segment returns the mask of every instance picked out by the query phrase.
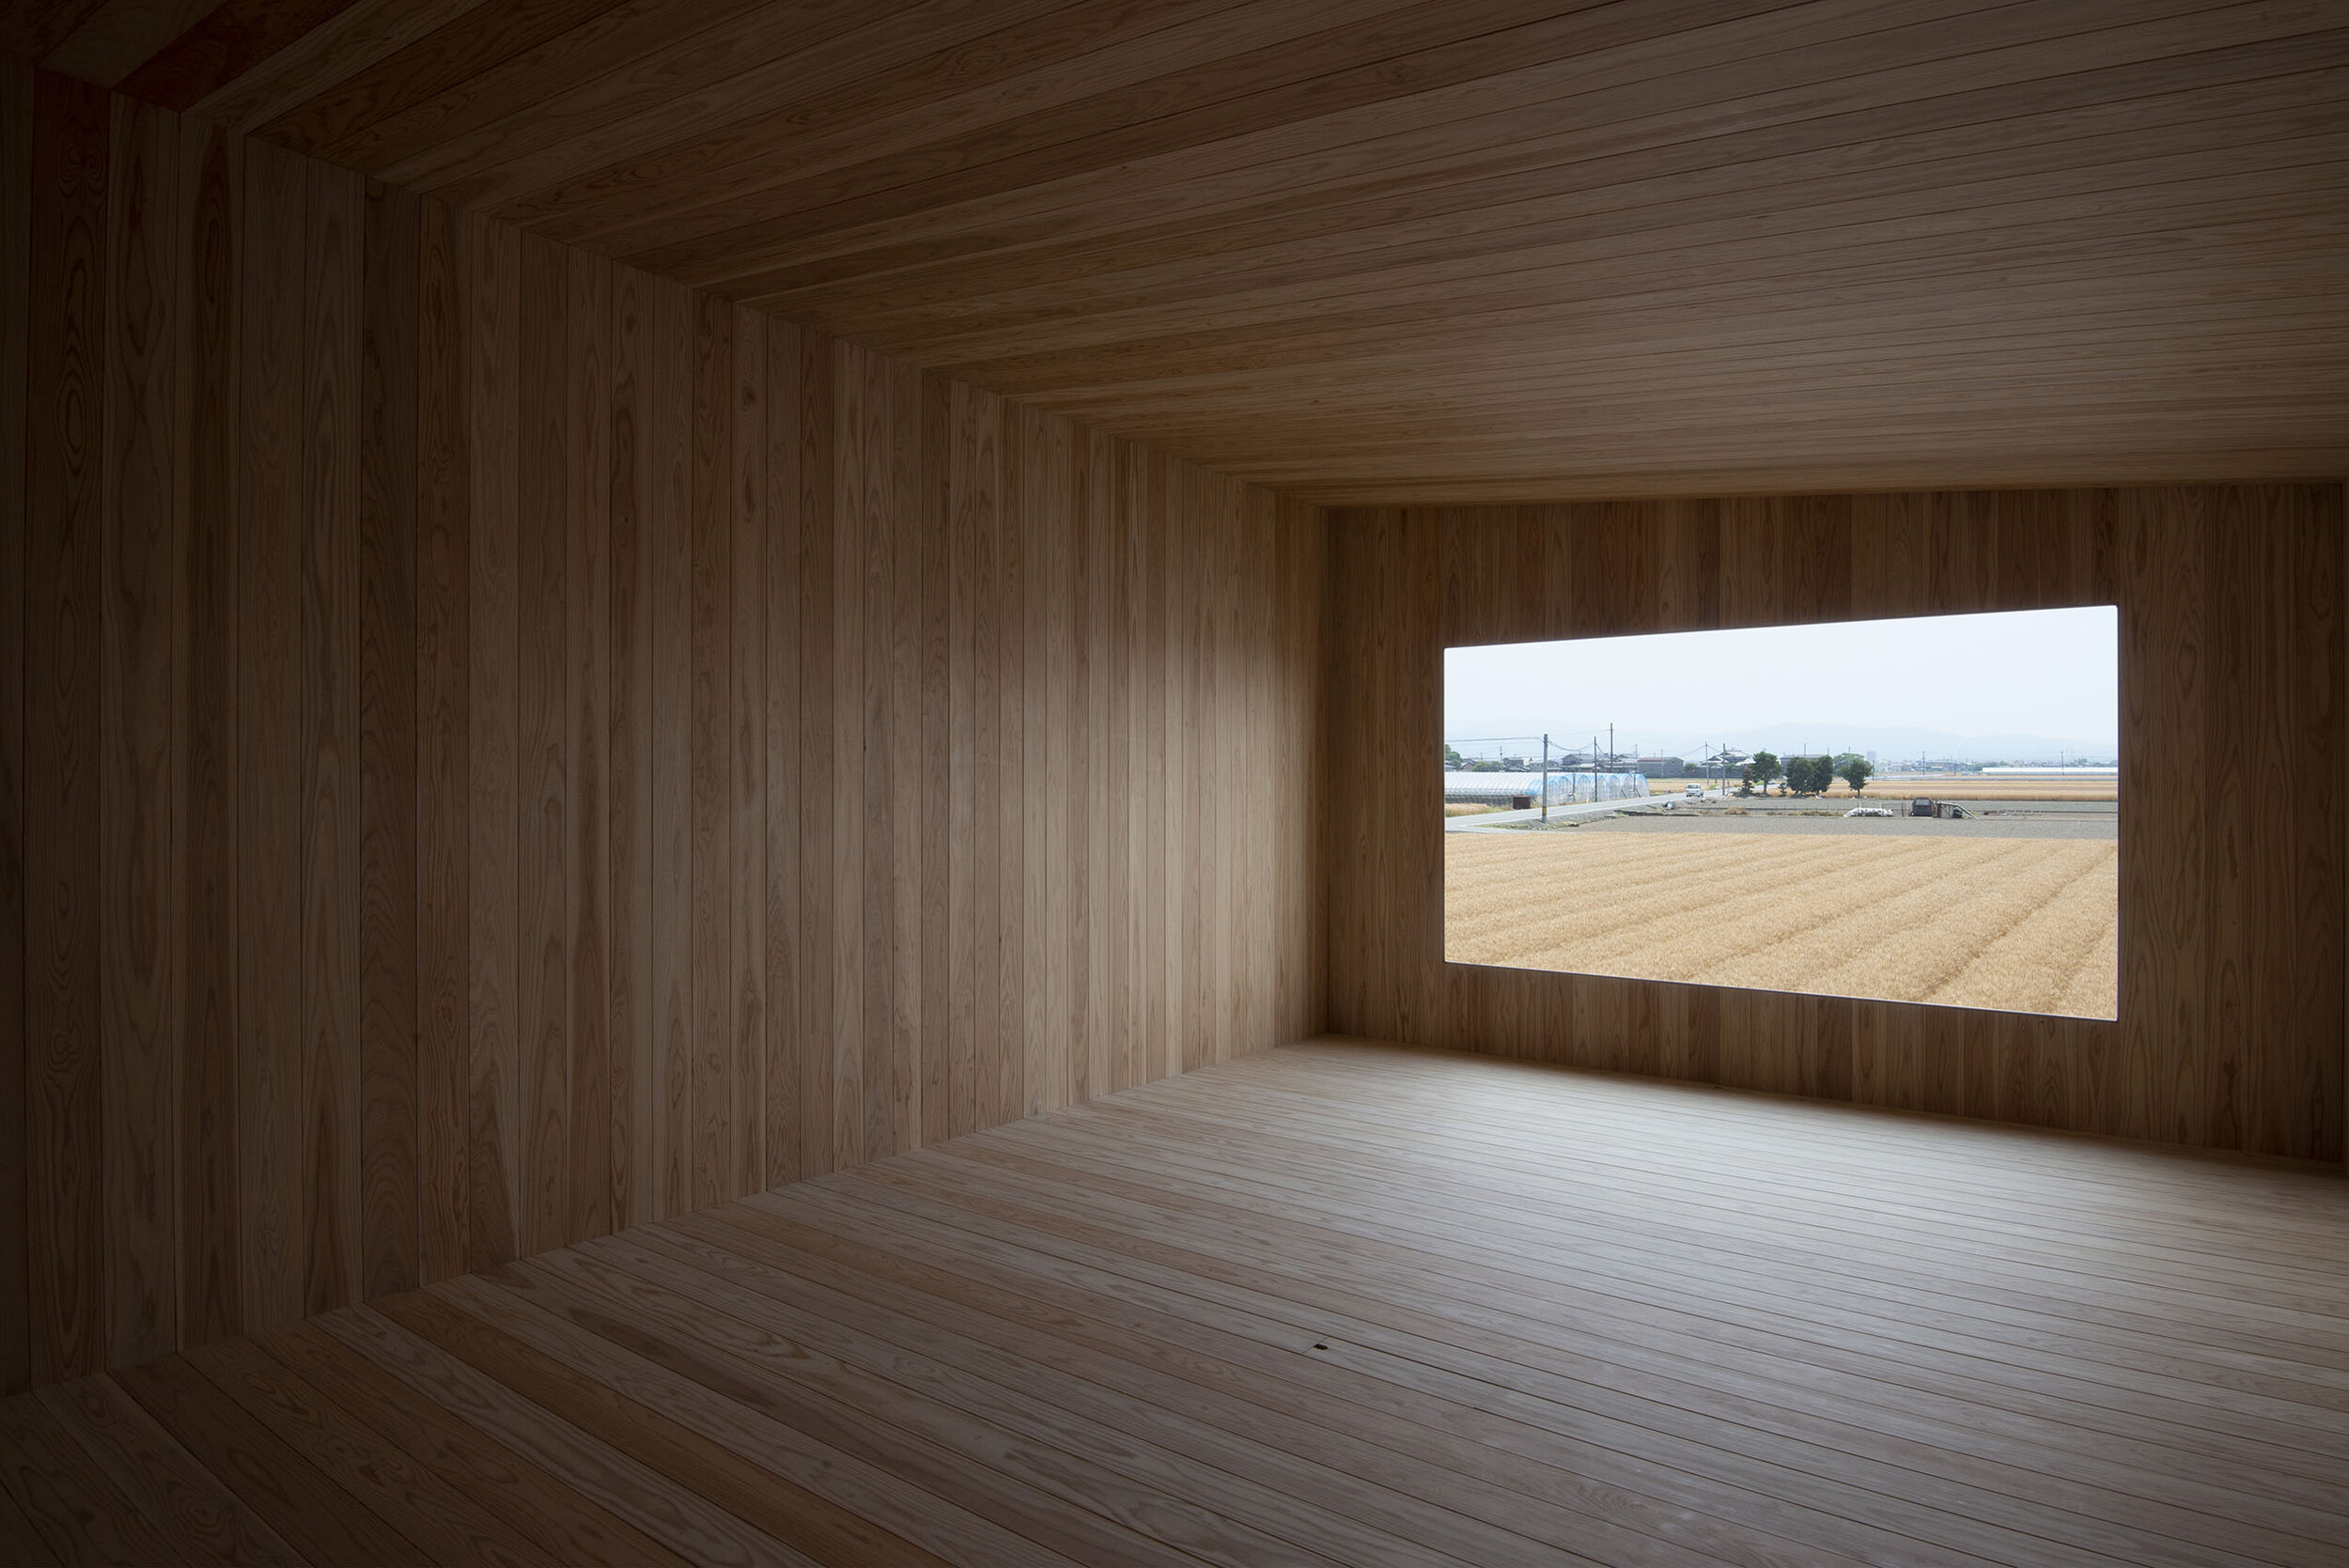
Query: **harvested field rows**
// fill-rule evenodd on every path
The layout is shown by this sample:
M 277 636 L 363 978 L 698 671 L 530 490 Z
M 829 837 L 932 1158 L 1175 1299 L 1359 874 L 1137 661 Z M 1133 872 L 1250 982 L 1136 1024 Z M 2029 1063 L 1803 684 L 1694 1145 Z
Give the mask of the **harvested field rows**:
M 1570 833 L 1446 835 L 1446 956 L 1450 961 L 2100 1017 L 2114 1017 L 2117 998 L 2117 845 L 2057 839 L 1854 839 L 1778 835 Z

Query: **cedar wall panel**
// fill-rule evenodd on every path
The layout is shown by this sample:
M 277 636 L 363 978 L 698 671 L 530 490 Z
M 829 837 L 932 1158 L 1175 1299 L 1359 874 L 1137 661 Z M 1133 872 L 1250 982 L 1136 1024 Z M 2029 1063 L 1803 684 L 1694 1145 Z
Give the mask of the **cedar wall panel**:
M 0 1387 L 10 1391 L 268 1325 L 943 1139 L 1320 1028 L 1320 844 L 1299 769 L 1320 708 L 1322 518 L 1260 490 L 500 225 L 10 62 L 0 79 Z
M 1355 782 L 1330 797 L 1328 1022 L 1344 1032 L 1764 1090 L 2305 1158 L 2341 1160 L 2343 1148 L 2343 500 L 2340 485 L 2259 486 L 2055 491 L 1951 492 L 1341 512 L 1329 516 L 1330 775 Z M 1435 758 L 1441 726 L 1441 649 L 1466 644 L 2096 603 L 2121 607 L 2123 773 L 2120 1016 L 2102 1021 L 1447 964 L 1441 955 L 1441 859 Z

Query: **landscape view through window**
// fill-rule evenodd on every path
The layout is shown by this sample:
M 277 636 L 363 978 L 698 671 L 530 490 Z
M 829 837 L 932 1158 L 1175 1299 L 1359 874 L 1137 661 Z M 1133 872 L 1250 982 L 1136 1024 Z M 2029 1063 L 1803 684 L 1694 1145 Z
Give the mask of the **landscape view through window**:
M 1450 648 L 1447 653 L 1444 760 L 1445 957 L 1459 962 L 2096 1017 L 2116 1017 L 2119 908 L 2118 619 L 2113 606 Z

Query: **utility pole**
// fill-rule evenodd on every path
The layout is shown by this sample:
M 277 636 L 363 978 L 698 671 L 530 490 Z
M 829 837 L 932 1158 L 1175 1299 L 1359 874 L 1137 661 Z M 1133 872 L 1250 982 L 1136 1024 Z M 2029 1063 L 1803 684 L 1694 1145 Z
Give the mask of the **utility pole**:
M 1546 823 L 1548 819 L 1548 782 L 1549 774 L 1549 763 L 1550 744 L 1549 736 L 1546 733 L 1542 736 L 1543 753 L 1541 784 L 1541 810 L 1540 820 Z

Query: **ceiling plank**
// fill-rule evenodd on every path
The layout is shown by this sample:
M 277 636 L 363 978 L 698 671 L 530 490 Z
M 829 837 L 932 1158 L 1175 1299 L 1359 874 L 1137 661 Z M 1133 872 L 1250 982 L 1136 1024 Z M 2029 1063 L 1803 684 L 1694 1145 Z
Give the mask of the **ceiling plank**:
M 194 25 L 172 38 L 166 45 L 151 52 L 119 85 L 125 94 L 177 110 L 185 110 L 246 75 L 298 40 L 328 23 L 350 7 L 354 0 L 230 0 L 214 6 Z
M 0 43 L 298 148 L 808 324 L 1306 499 L 1363 505 L 1843 489 L 2320 477 L 2349 473 L 2349 31 L 2337 0 L 174 0 L 23 1 L 0 12 Z

